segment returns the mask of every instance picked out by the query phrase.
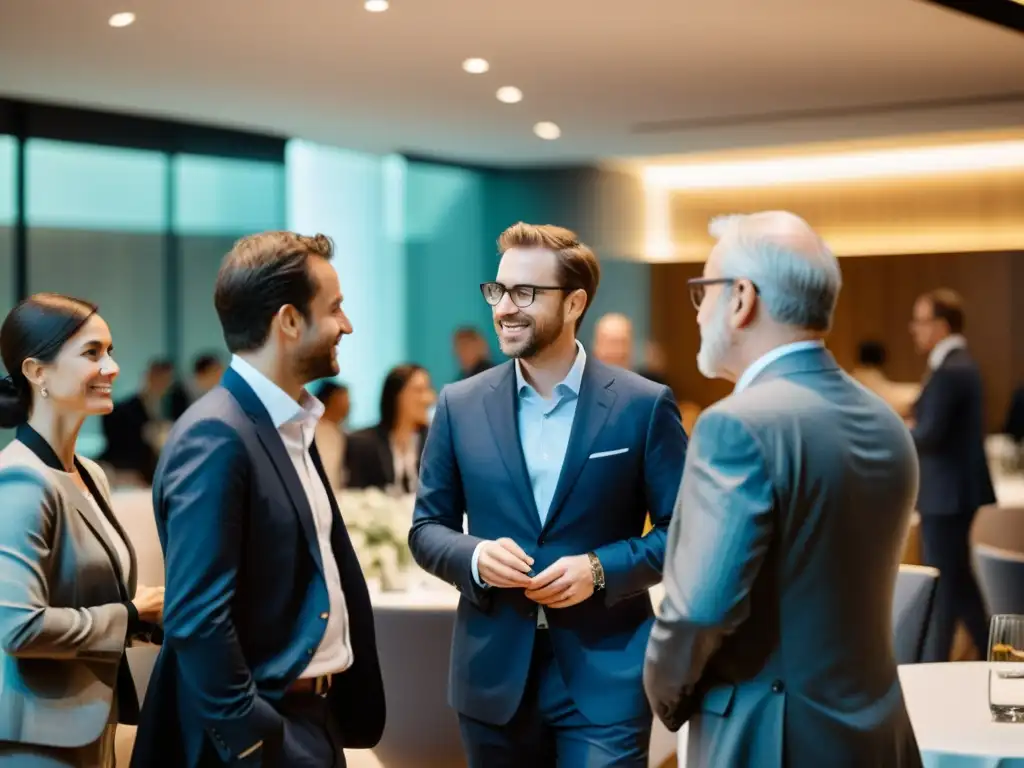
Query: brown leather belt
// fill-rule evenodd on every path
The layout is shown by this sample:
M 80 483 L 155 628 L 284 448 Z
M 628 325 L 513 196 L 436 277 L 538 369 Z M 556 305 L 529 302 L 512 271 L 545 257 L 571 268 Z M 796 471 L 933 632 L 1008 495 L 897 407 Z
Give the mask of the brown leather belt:
M 332 684 L 332 675 L 325 675 L 317 677 L 296 679 L 287 689 L 287 693 L 311 693 L 321 697 L 325 697 L 330 689 Z

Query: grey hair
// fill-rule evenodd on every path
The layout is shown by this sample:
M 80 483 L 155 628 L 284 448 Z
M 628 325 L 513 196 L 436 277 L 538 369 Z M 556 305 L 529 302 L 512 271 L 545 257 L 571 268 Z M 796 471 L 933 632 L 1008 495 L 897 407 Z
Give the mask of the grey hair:
M 774 211 L 751 214 L 717 217 L 710 222 L 709 233 L 719 241 L 721 252 L 720 271 L 723 277 L 749 279 L 758 289 L 759 297 L 769 316 L 778 323 L 815 331 L 827 331 L 831 328 L 832 318 L 842 283 L 838 260 L 824 242 L 803 219 L 789 212 Z

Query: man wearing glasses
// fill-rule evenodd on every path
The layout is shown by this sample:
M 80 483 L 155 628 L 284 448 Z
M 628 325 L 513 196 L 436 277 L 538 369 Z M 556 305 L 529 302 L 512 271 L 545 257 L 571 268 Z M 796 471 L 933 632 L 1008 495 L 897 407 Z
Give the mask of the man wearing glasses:
M 676 511 L 669 530 L 664 578 L 666 594 L 648 648 L 644 682 L 655 712 L 673 731 L 689 720 L 687 766 L 744 768 L 777 765 L 840 768 L 921 766 L 921 760 L 905 707 L 892 650 L 891 604 L 904 539 L 919 483 L 914 446 L 905 424 L 882 400 L 845 374 L 824 346 L 842 281 L 838 262 L 814 231 L 793 213 L 769 212 L 721 220 L 711 230 L 718 240 L 701 277 L 690 282 L 702 341 L 697 364 L 704 375 L 736 382 L 733 394 L 703 412 L 694 429 Z
M 470 768 L 506 768 L 570 766 L 645 768 L 652 719 L 641 682 L 644 648 L 654 614 L 647 589 L 661 580 L 666 534 L 683 468 L 687 440 L 669 388 L 589 358 L 575 337 L 599 284 L 599 266 L 594 253 L 567 229 L 518 223 L 499 237 L 501 259 L 496 280 L 482 285 L 503 352 L 514 360 L 443 389 L 423 454 L 419 490 L 409 542 L 420 566 L 462 591 L 453 640 L 450 701 L 458 713 Z M 642 536 L 648 510 L 655 528 Z

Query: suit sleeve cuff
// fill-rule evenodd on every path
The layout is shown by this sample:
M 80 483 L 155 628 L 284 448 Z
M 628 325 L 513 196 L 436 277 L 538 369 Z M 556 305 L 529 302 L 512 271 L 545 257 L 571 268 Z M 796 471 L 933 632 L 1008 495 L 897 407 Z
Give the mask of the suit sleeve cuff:
M 134 603 L 127 600 L 124 604 L 128 614 L 126 637 L 129 640 L 143 630 L 144 624 L 140 619 L 138 611 Z
M 480 578 L 478 563 L 482 546 L 486 542 L 480 542 L 474 549 L 471 560 L 471 567 L 473 579 L 481 588 L 487 589 L 490 586 Z

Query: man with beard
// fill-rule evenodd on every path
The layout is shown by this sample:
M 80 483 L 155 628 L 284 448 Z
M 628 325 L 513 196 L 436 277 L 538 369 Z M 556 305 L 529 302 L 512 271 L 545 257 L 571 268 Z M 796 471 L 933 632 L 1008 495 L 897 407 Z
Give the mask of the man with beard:
M 688 766 L 887 767 L 922 765 L 904 703 L 892 650 L 891 604 L 903 541 L 915 501 L 918 479 L 913 443 L 903 422 L 882 400 L 845 374 L 824 346 L 842 280 L 837 260 L 805 221 L 787 212 L 768 212 L 716 221 L 711 233 L 719 238 L 700 278 L 689 281 L 702 339 L 697 365 L 704 375 L 734 381 L 735 393 L 703 412 L 695 427 L 667 547 L 664 600 L 648 648 L 643 681 L 656 714 L 674 731 L 690 719 Z
M 684 464 L 686 438 L 669 389 L 588 357 L 575 336 L 600 282 L 595 254 L 567 229 L 518 223 L 504 232 L 498 242 L 501 259 L 496 279 L 480 286 L 492 313 L 502 351 L 513 360 L 443 389 L 422 457 L 420 482 L 409 544 L 418 564 L 462 591 L 453 638 L 450 701 L 458 712 L 470 768 L 646 766 L 652 718 L 640 682 L 644 649 L 653 617 L 648 588 L 660 581 L 666 533 Z M 655 528 L 642 536 L 648 509 Z
M 173 429 L 161 459 L 153 491 L 158 531 L 166 562 L 165 640 L 151 678 L 131 764 L 140 768 L 202 768 L 227 765 L 343 767 L 343 748 L 369 748 L 378 742 L 384 726 L 384 696 L 367 587 L 312 438 L 324 407 L 303 389 L 309 381 L 338 375 L 335 347 L 352 328 L 344 312 L 338 278 L 331 264 L 332 246 L 326 237 L 272 231 L 241 239 L 226 257 L 216 281 L 215 303 L 232 360 L 221 385 L 194 404 Z

